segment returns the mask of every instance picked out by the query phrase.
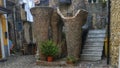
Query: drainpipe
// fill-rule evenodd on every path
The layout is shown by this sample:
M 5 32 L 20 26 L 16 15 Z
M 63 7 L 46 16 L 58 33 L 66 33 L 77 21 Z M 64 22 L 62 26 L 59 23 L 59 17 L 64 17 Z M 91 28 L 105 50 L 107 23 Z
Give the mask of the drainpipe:
M 13 14 L 12 12 L 13 19 L 13 23 L 14 35 L 15 35 L 14 39 L 15 49 L 17 47 L 17 43 L 16 30 L 16 26 L 15 13 L 16 12 L 15 7 L 17 5 L 14 5 L 13 8 Z
M 111 8 L 110 4 L 110 0 L 108 0 L 108 25 L 107 30 L 108 28 L 107 32 L 108 30 L 108 40 L 107 44 L 108 44 L 107 57 L 107 64 L 110 64 L 110 17 L 111 19 L 110 14 L 110 8 Z

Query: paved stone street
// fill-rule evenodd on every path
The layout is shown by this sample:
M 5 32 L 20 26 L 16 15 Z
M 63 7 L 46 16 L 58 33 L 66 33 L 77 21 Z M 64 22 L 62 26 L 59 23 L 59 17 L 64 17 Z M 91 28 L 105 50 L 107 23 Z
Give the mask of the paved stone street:
M 64 67 L 56 66 L 58 67 L 52 66 L 54 67 L 43 66 L 39 66 L 35 64 L 35 59 L 33 55 L 27 55 L 23 56 L 17 55 L 12 56 L 8 57 L 8 60 L 4 62 L 0 62 L 0 68 L 113 68 L 111 67 L 107 67 L 106 64 L 101 64 L 106 62 L 104 61 L 100 62 L 102 61 L 98 62 L 90 62 L 92 63 L 89 62 L 84 62 L 86 61 L 82 62 L 79 62 L 81 63 L 77 66 L 73 66 L 71 65 Z

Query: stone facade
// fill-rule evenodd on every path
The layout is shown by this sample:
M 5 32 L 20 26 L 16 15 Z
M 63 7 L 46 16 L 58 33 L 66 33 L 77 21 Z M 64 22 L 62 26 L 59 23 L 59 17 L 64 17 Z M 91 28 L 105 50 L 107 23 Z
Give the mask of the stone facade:
M 111 53 L 110 51 L 111 64 L 114 66 L 118 66 L 119 50 L 120 42 L 120 8 L 119 4 L 120 6 L 120 1 L 118 0 L 111 0 L 111 26 L 109 27 L 111 27 L 110 31 L 111 31 L 110 46 L 110 49 Z
M 49 5 L 51 7 L 55 7 L 53 8 L 58 7 L 60 8 L 60 10 L 64 16 L 74 15 L 77 11 L 77 10 L 82 9 L 86 8 L 85 7 L 85 5 L 84 0 L 72 0 L 72 4 L 68 5 L 61 5 L 59 2 L 59 0 L 50 0 Z
M 74 16 L 77 11 L 77 10 L 82 9 L 86 9 L 89 13 L 90 16 L 94 16 L 93 17 L 92 23 L 93 21 L 92 25 L 94 29 L 95 28 L 100 29 L 98 28 L 102 29 L 100 28 L 105 28 L 106 26 L 107 15 L 107 11 L 105 10 L 107 10 L 107 6 L 103 8 L 101 2 L 100 2 L 97 0 L 97 2 L 95 3 L 89 3 L 88 0 L 72 0 L 72 4 L 68 5 L 64 5 L 59 3 L 59 0 L 48 0 L 50 1 L 49 4 L 50 7 L 55 7 L 53 8 L 59 7 L 60 10 L 64 16 Z
M 29 43 L 31 42 L 30 35 L 30 23 L 26 22 L 23 24 L 24 34 L 24 43 L 30 44 Z
M 86 10 L 88 10 L 90 16 L 91 15 L 93 17 L 92 22 L 92 28 L 98 29 L 105 28 L 106 27 L 107 13 L 107 5 L 106 3 L 104 8 L 101 2 L 91 3 L 90 3 L 86 1 L 85 3 L 86 5 Z M 103 0 L 101 0 L 101 1 L 102 1 Z

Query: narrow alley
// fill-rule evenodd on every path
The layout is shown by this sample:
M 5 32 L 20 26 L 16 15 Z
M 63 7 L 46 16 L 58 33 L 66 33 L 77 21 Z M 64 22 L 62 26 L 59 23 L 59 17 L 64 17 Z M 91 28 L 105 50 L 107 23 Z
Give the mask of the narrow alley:
M 0 0 L 0 68 L 120 68 L 120 28 L 119 30 L 120 22 L 120 1 L 118 0 Z
M 18 55 L 12 55 L 6 59 L 8 60 L 6 61 L 4 61 L 0 62 L 0 68 L 111 68 L 113 67 L 108 67 L 106 64 L 106 60 L 105 60 L 94 62 L 90 63 L 92 62 L 87 62 L 83 61 L 85 62 L 80 62 L 78 65 L 74 66 L 70 65 L 64 66 L 46 66 L 36 65 L 36 61 L 35 63 L 36 59 L 35 61 L 35 56 L 31 55 L 26 55 L 22 56 L 24 55 L 20 55 L 16 54 Z M 63 62 L 65 62 L 64 60 Z

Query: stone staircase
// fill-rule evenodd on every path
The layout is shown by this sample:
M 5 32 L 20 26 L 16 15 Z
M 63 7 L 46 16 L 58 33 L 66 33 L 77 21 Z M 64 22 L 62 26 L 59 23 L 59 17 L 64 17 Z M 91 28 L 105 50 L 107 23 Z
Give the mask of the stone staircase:
M 82 60 L 95 61 L 103 59 L 102 58 L 103 49 L 104 43 L 104 39 L 106 35 L 106 30 L 104 29 L 100 29 L 102 30 L 95 29 L 97 30 L 89 30 L 87 38 L 84 46 L 82 52 L 80 59 Z

